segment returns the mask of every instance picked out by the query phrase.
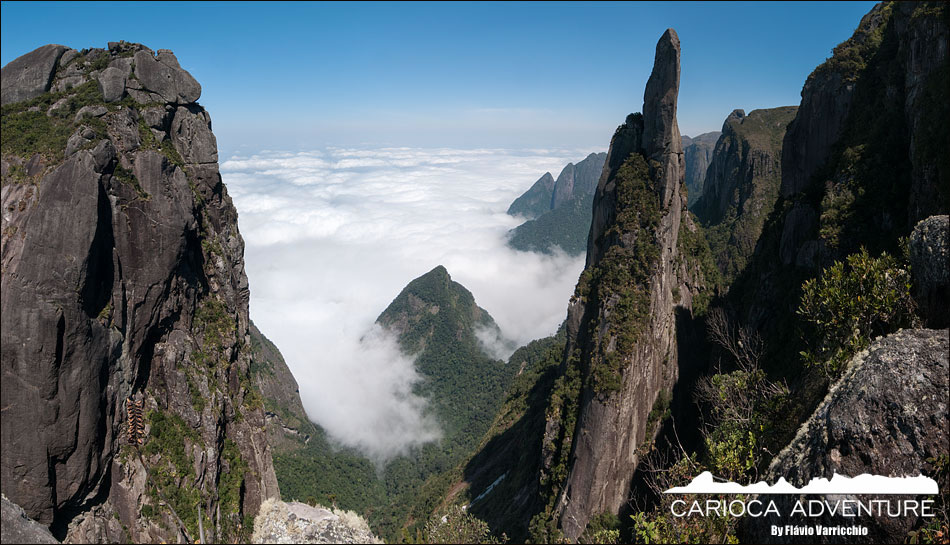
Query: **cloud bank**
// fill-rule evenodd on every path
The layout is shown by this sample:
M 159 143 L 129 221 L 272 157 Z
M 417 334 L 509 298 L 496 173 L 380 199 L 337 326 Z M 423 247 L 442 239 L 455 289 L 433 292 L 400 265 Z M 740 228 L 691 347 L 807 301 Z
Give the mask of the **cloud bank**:
M 504 214 L 509 204 L 546 171 L 558 172 L 567 162 L 581 159 L 592 150 L 417 149 L 413 148 L 355 149 L 332 148 L 309 153 L 264 152 L 227 159 L 220 169 L 239 213 L 240 228 L 246 242 L 245 261 L 251 287 L 251 316 L 262 331 L 278 345 L 297 380 L 307 414 L 338 442 L 358 448 L 377 460 L 385 460 L 439 437 L 438 427 L 422 400 L 411 391 L 420 378 L 408 357 L 400 353 L 394 340 L 372 327 L 377 316 L 408 282 L 440 264 L 475 296 L 476 302 L 495 318 L 505 339 L 481 337 L 488 351 L 499 356 L 524 343 L 553 333 L 565 316 L 567 302 L 583 266 L 584 257 L 550 256 L 513 251 L 505 245 L 505 233 L 522 221 Z

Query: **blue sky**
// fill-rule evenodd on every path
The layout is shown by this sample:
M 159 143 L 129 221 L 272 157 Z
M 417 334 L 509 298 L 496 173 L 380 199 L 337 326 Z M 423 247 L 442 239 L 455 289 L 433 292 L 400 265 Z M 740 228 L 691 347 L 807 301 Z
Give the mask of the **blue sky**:
M 44 3 L 4 1 L 0 5 L 3 64 L 45 43 L 59 43 L 79 49 L 122 39 L 171 50 L 203 86 L 202 104 L 210 111 L 222 152 L 366 145 L 606 149 L 613 130 L 629 112 L 641 109 L 643 87 L 651 69 L 656 40 L 668 26 L 676 29 L 683 45 L 679 121 L 683 135 L 718 130 L 730 110 L 798 104 L 805 77 L 848 37 L 874 2 L 812 3 L 423 3 L 148 3 L 78 2 Z

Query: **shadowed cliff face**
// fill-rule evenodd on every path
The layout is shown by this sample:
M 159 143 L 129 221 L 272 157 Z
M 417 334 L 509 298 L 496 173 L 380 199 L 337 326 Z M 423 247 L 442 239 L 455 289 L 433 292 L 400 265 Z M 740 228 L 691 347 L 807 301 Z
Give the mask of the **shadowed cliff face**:
M 746 322 L 778 331 L 782 315 L 794 315 L 798 288 L 804 279 L 814 276 L 822 268 L 864 246 L 871 252 L 899 253 L 898 235 L 908 233 L 919 220 L 950 210 L 950 166 L 945 151 L 950 142 L 950 133 L 944 121 L 950 113 L 946 92 L 950 78 L 946 3 L 881 3 L 865 15 L 852 37 L 835 48 L 835 55 L 813 71 L 803 87 L 801 104 L 784 137 L 782 152 L 782 179 L 779 197 L 763 229 L 747 271 L 737 279 L 732 291 L 741 294 Z
M 707 170 L 702 196 L 690 208 L 703 225 L 716 263 L 728 284 L 743 268 L 753 252 L 767 216 L 771 211 L 777 198 L 781 181 L 781 164 L 782 142 L 788 124 L 794 117 L 797 106 L 755 110 L 746 115 L 742 109 L 733 111 L 725 121 Z
M 682 136 L 682 147 L 684 151 L 684 159 L 686 167 L 685 183 L 688 193 L 688 207 L 691 208 L 704 192 L 704 181 L 707 169 L 712 158 L 714 150 L 721 134 L 720 130 L 706 133 L 693 138 Z
M 2 259 L 2 481 L 4 494 L 59 536 L 81 541 L 174 540 L 182 533 L 195 540 L 197 527 L 196 503 L 201 505 L 205 529 L 220 540 L 239 537 L 246 514 L 252 517 L 263 498 L 278 495 L 258 394 L 249 384 L 248 289 L 236 212 L 218 173 L 216 144 L 207 112 L 197 103 L 201 87 L 167 50 L 152 51 L 138 44 L 110 43 L 109 49 L 75 50 L 48 45 L 3 67 Z M 128 399 L 142 403 L 141 456 L 129 444 Z
M 678 245 L 681 229 L 696 230 L 685 214 L 684 161 L 676 114 L 680 66 L 679 39 L 670 28 L 657 43 L 654 68 L 644 94 L 643 114 L 631 114 L 614 135 L 594 200 L 593 219 L 589 238 L 587 264 L 569 308 L 567 324 L 568 336 L 561 376 L 555 386 L 548 411 L 542 451 L 542 483 L 559 492 L 552 514 L 566 538 L 576 541 L 593 515 L 606 511 L 616 513 L 625 502 L 633 472 L 639 460 L 638 448 L 648 437 L 647 417 L 661 392 L 669 394 L 678 376 L 674 310 L 678 304 L 690 309 L 692 293 L 702 285 L 702 275 L 690 260 L 683 260 Z M 673 288 L 684 295 L 674 298 Z

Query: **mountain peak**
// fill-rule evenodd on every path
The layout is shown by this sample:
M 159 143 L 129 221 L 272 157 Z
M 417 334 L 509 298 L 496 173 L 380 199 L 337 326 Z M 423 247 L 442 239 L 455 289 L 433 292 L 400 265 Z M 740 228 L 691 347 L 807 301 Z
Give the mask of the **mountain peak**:
M 680 41 L 675 31 L 670 27 L 660 38 L 657 43 L 653 70 L 645 88 L 643 107 L 644 130 L 642 143 L 647 157 L 651 158 L 666 151 L 677 153 L 681 152 L 681 141 L 676 121 L 677 99 L 680 80 Z M 666 149 L 669 145 L 674 149 Z

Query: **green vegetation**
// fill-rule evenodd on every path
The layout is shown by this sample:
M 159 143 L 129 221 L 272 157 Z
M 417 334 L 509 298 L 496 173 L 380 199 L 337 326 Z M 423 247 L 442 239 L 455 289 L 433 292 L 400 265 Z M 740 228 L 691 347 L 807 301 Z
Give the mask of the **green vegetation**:
M 603 512 L 591 518 L 584 532 L 579 539 L 579 543 L 604 544 L 615 544 L 620 543 L 620 521 L 616 515 L 608 512 Z
M 911 292 L 911 279 L 908 265 L 885 253 L 875 259 L 863 247 L 859 252 L 848 256 L 846 261 L 837 261 L 823 271 L 819 277 L 805 282 L 798 314 L 806 323 L 805 338 L 812 348 L 801 353 L 807 365 L 821 366 L 832 379 L 839 376 L 848 360 L 856 353 L 870 344 L 872 338 L 894 332 L 900 328 L 914 325 L 916 320 Z
M 882 4 L 881 13 L 884 23 L 874 29 L 860 25 L 851 38 L 840 44 L 833 49 L 833 55 L 822 64 L 818 66 L 809 79 L 834 73 L 840 74 L 845 82 L 854 82 L 867 67 L 869 62 L 877 52 L 882 41 L 884 29 L 894 7 L 889 4 Z
M 292 497 L 328 502 L 331 495 L 342 508 L 355 510 L 364 515 L 378 535 L 390 540 L 419 531 L 439 506 L 446 491 L 461 472 L 461 466 L 471 455 L 490 426 L 518 369 L 486 355 L 474 333 L 477 328 L 497 328 L 488 313 L 477 306 L 470 292 L 451 280 L 443 266 L 411 281 L 379 317 L 378 322 L 396 333 L 403 352 L 416 354 L 415 367 L 426 380 L 416 388 L 416 393 L 430 400 L 430 408 L 438 420 L 443 436 L 439 442 L 426 444 L 408 455 L 391 460 L 384 468 L 378 468 L 354 451 L 331 447 L 323 433 L 316 428 L 308 445 L 274 454 L 275 467 L 282 490 Z
M 150 428 L 148 439 L 141 453 L 152 462 L 149 469 L 150 480 L 147 491 L 152 507 L 152 511 L 161 511 L 160 501 L 166 501 L 182 521 L 190 536 L 198 535 L 197 514 L 196 507 L 201 500 L 201 492 L 196 486 L 196 475 L 191 450 L 193 446 L 202 444 L 199 435 L 178 416 L 172 413 L 156 410 L 148 411 L 147 418 Z M 205 519 L 205 525 L 210 524 L 210 519 Z
M 180 168 L 187 173 L 184 161 L 169 138 L 165 138 L 159 142 L 145 122 L 144 118 L 140 117 L 138 123 L 138 129 L 141 142 L 141 149 L 160 151 L 170 163 Z
M 0 150 L 4 155 L 14 155 L 27 159 L 39 152 L 55 162 L 63 159 L 67 141 L 80 124 L 94 125 L 98 121 L 102 126 L 91 127 L 102 137 L 104 125 L 101 120 L 92 121 L 88 117 L 78 124 L 74 119 L 76 113 L 84 106 L 96 104 L 104 104 L 104 100 L 95 81 L 90 81 L 69 90 L 55 93 L 46 93 L 33 99 L 3 106 L 0 115 L 3 137 Z M 65 99 L 51 115 L 47 115 L 48 108 Z
M 226 363 L 225 359 L 226 355 L 225 350 L 226 342 L 233 342 L 237 327 L 233 316 L 229 312 L 223 301 L 212 294 L 203 299 L 195 313 L 193 328 L 196 336 L 202 340 L 192 355 L 193 360 L 200 366 L 214 367 Z
M 150 199 L 150 195 L 142 188 L 139 181 L 133 172 L 126 169 L 120 165 L 116 165 L 113 172 L 112 176 L 122 183 L 131 186 L 136 191 L 138 200 L 146 201 Z
M 722 274 L 723 284 L 728 285 L 744 270 L 751 258 L 767 217 L 778 197 L 781 183 L 781 160 L 783 139 L 788 125 L 797 113 L 797 107 L 781 107 L 755 110 L 739 120 L 729 121 L 730 130 L 723 134 L 719 143 L 740 161 L 740 166 L 730 174 L 736 185 L 727 196 L 729 204 L 725 210 L 720 209 L 720 197 L 711 192 L 709 197 L 700 199 L 692 208 L 702 222 L 714 262 Z M 765 156 L 772 158 L 770 165 L 762 164 Z
M 523 251 L 529 251 L 553 254 L 555 245 L 570 255 L 579 255 L 586 252 L 592 212 L 593 194 L 574 197 L 557 208 L 544 213 L 535 219 L 529 220 L 512 230 L 509 234 L 510 238 L 508 243 L 512 248 Z
M 616 347 L 608 350 L 609 342 L 603 342 L 591 357 L 592 386 L 598 394 L 607 394 L 620 390 L 623 358 L 629 354 L 647 321 L 650 308 L 648 280 L 659 256 L 655 232 L 660 217 L 658 197 L 645 160 L 639 153 L 634 153 L 621 165 L 613 179 L 617 189 L 617 210 L 616 221 L 604 234 L 600 244 L 607 249 L 600 261 L 582 273 L 573 297 L 585 301 L 589 298 L 610 310 L 607 338 L 616 338 Z M 619 243 L 621 235 L 631 243 Z M 595 330 L 600 324 L 591 324 L 591 330 Z
M 697 268 L 701 271 L 706 288 L 693 296 L 692 308 L 694 315 L 699 316 L 705 314 L 716 288 L 723 284 L 722 275 L 713 258 L 713 254 L 703 230 L 690 212 L 686 212 L 695 220 L 691 223 L 696 230 L 689 230 L 689 224 L 684 217 L 681 221 L 678 238 L 678 260 L 685 260 L 688 269 L 692 270 Z M 674 298 L 679 299 L 678 288 L 674 288 Z
M 221 457 L 224 462 L 218 477 L 218 495 L 220 508 L 222 515 L 222 531 L 224 535 L 238 538 L 236 542 L 248 542 L 254 527 L 249 522 L 250 515 L 242 520 L 237 513 L 241 513 L 242 497 L 241 489 L 245 480 L 245 476 L 249 469 L 247 464 L 242 458 L 235 442 L 230 439 L 225 439 L 221 453 Z
M 928 499 L 934 501 L 935 507 L 935 516 L 917 528 L 909 532 L 907 541 L 914 544 L 921 543 L 946 543 L 950 534 L 950 454 L 945 453 L 926 459 L 929 467 L 926 473 L 938 483 L 939 494 L 935 496 L 929 496 Z
M 108 51 L 100 51 L 94 58 L 90 59 L 86 55 L 84 72 L 88 75 L 95 71 L 101 71 L 108 67 L 111 61 L 111 57 Z
M 502 535 L 500 539 L 493 536 L 487 524 L 470 514 L 461 506 L 454 506 L 446 512 L 433 515 L 427 522 L 424 529 L 425 543 L 447 543 L 490 544 L 507 543 L 507 537 Z
M 631 517 L 631 537 L 638 543 L 739 543 L 736 534 L 736 525 L 740 519 L 726 515 L 712 514 L 702 517 L 676 517 L 671 514 L 670 505 L 677 500 L 691 501 L 696 498 L 685 495 L 659 494 L 660 503 L 654 509 L 634 513 Z M 650 480 L 650 487 L 658 492 L 688 482 L 696 475 L 708 469 L 701 463 L 697 461 L 695 456 L 684 456 L 666 470 L 658 470 Z M 731 496 L 704 496 L 708 500 L 718 500 L 725 503 L 734 499 L 744 499 L 743 495 Z

